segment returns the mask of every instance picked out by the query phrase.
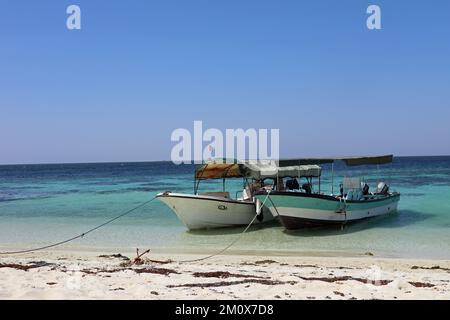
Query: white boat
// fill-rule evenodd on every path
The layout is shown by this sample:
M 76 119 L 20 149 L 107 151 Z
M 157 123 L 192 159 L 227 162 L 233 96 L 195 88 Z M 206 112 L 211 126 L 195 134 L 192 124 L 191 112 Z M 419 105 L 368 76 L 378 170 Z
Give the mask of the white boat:
M 339 194 L 333 194 L 333 187 L 330 195 L 320 193 L 320 182 L 321 170 L 304 175 L 307 182 L 301 186 L 295 178 L 286 183 L 286 187 L 271 191 L 269 196 L 266 191 L 259 191 L 255 194 L 256 198 L 261 200 L 268 196 L 270 200 L 266 205 L 274 215 L 279 217 L 280 221 L 286 229 L 297 229 L 310 226 L 316 226 L 328 224 L 344 224 L 396 212 L 400 196 L 399 192 L 390 192 L 387 184 L 383 182 L 378 183 L 375 191 L 370 192 L 368 184 L 358 177 L 344 178 Z M 345 162 L 347 166 L 370 165 L 378 165 L 392 162 L 392 155 L 385 156 L 328 158 L 324 159 L 302 159 L 290 160 L 293 164 L 329 163 L 333 164 L 337 159 Z M 314 191 L 312 178 L 318 178 L 318 190 Z M 300 174 L 291 178 L 303 177 Z M 284 164 L 290 162 L 284 160 Z
M 247 225 L 252 221 L 256 213 L 256 208 L 255 204 L 251 199 L 243 200 L 238 200 L 230 199 L 224 196 L 218 195 L 204 195 L 200 194 L 194 195 L 167 192 L 158 194 L 157 197 L 169 207 L 177 216 L 180 220 L 189 230 L 214 228 L 234 226 Z M 269 212 L 266 212 L 266 216 L 262 221 L 256 220 L 256 223 L 274 219 Z
M 184 225 L 190 230 L 215 228 L 247 225 L 255 218 L 256 212 L 256 202 L 253 196 L 253 192 L 257 189 L 261 187 L 256 180 L 251 181 L 244 177 L 239 164 L 235 163 L 230 164 L 213 162 L 199 166 L 195 173 L 194 194 L 187 194 L 168 192 L 158 193 L 157 198 L 167 205 L 177 216 Z M 225 191 L 225 181 L 232 178 L 243 178 L 245 186 L 240 197 L 231 198 L 229 192 Z M 200 181 L 209 179 L 223 179 L 223 190 L 220 192 L 214 192 L 198 193 L 198 189 Z M 262 208 L 254 222 L 255 224 L 269 221 L 275 219 L 268 209 Z

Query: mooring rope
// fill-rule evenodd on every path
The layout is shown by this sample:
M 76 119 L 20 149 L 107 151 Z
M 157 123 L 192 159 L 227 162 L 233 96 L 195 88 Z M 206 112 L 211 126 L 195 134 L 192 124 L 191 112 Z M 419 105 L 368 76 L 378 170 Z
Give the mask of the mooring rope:
M 8 255 L 28 253 L 38 251 L 55 247 L 72 241 L 81 238 L 90 233 L 126 215 L 131 213 L 136 210 L 146 205 L 156 199 L 154 196 L 153 198 L 140 204 L 137 206 L 91 229 L 78 235 L 68 239 L 59 242 L 44 246 L 36 248 L 24 250 L 16 251 L 4 252 L 0 252 L 0 255 Z M 196 259 L 182 260 L 177 261 L 171 260 L 174 262 L 182 263 L 202 261 L 216 256 L 221 254 L 227 250 L 242 238 L 243 235 L 247 232 L 250 227 L 254 222 L 260 213 L 256 212 L 255 216 L 253 218 L 243 231 L 229 244 L 226 247 L 215 253 L 201 258 Z M 269 197 L 271 191 L 268 189 L 267 195 L 261 205 L 261 209 L 262 211 L 265 203 Z
M 24 250 L 16 251 L 4 252 L 0 252 L 0 255 L 8 255 L 28 253 L 42 250 L 47 249 L 61 245 L 70 242 L 79 238 L 83 238 L 86 235 L 124 216 L 129 214 L 138 209 L 146 205 L 156 199 L 154 196 L 153 198 L 140 204 L 137 206 L 105 222 L 78 235 L 68 239 L 59 242 L 44 246 L 36 248 Z
M 255 215 L 253 218 L 243 231 L 228 245 L 224 248 L 215 253 L 212 254 L 201 258 L 196 259 L 192 259 L 175 261 L 174 262 L 182 263 L 191 262 L 196 262 L 201 261 L 220 255 L 231 247 L 242 238 L 242 237 L 254 222 L 259 214 L 257 211 Z M 264 205 L 267 199 L 269 198 L 270 191 L 269 189 L 267 195 L 261 205 L 261 210 L 263 210 Z
M 281 216 L 280 215 L 278 211 L 276 206 L 272 200 L 269 196 L 269 194 L 266 196 L 270 198 L 269 199 L 277 214 L 277 216 Z

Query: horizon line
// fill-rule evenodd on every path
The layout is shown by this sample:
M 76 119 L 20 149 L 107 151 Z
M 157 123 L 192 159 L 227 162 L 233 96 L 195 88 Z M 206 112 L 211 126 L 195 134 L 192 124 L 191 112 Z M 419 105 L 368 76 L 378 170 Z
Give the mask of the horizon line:
M 0 166 L 7 166 L 30 165 L 59 165 L 80 164 L 108 164 L 131 163 L 141 163 L 164 162 L 173 162 L 170 160 L 137 160 L 135 161 L 127 160 L 125 161 L 98 161 L 76 162 L 48 162 L 26 163 L 0 163 Z M 417 157 L 415 158 L 422 157 L 450 157 L 450 154 L 446 155 L 440 154 L 442 155 L 408 155 L 394 156 L 394 158 L 410 158 Z

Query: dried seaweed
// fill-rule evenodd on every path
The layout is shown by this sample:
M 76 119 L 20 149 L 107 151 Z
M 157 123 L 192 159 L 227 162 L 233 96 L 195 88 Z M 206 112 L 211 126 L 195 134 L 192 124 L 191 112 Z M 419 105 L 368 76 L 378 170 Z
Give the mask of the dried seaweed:
M 13 263 L 7 264 L 0 264 L 0 268 L 12 268 L 18 270 L 27 271 L 30 269 L 38 268 L 43 267 L 50 266 L 54 266 L 54 264 L 52 263 L 48 263 L 44 261 L 34 261 L 27 264 L 25 265 Z
M 349 276 L 333 277 L 307 277 L 297 276 L 303 280 L 316 281 L 322 281 L 332 283 L 332 282 L 343 281 L 347 281 L 352 280 L 368 284 L 377 285 L 375 286 L 386 285 L 393 281 L 391 280 L 372 280 L 361 278 L 357 278 Z
M 139 269 L 130 269 L 133 270 L 138 274 L 143 273 L 151 273 L 165 275 L 174 274 L 178 274 L 180 273 L 172 269 L 160 268 L 141 268 Z
M 441 267 L 437 265 L 437 266 L 428 267 L 418 266 L 415 265 L 410 268 L 414 270 L 416 269 L 433 270 L 441 270 L 450 272 L 450 268 Z
M 269 277 L 264 277 L 252 275 L 238 274 L 228 272 L 224 271 L 215 271 L 213 272 L 197 272 L 193 273 L 194 278 L 195 277 L 204 277 L 223 278 L 227 278 L 231 277 L 240 278 L 253 278 L 266 279 Z
M 418 282 L 409 281 L 408 283 L 409 283 L 415 287 L 434 287 L 435 285 L 430 283 Z
M 244 279 L 246 280 L 230 281 L 211 282 L 207 283 L 192 283 L 176 285 L 170 285 L 166 286 L 169 288 L 192 287 L 199 287 L 203 288 L 212 287 L 219 287 L 235 285 L 243 284 L 248 283 L 254 283 L 268 285 L 273 285 L 290 284 L 292 285 L 296 283 L 295 281 L 291 281 L 287 282 L 275 280 L 263 279 Z
M 151 267 L 153 268 L 126 268 L 104 269 L 85 269 L 79 270 L 82 272 L 86 274 L 90 274 L 95 275 L 101 273 L 113 273 L 125 271 L 129 270 L 134 271 L 134 272 L 139 274 L 144 273 L 150 273 L 164 275 L 174 274 L 178 274 L 180 273 L 176 271 L 171 269 L 161 268 L 155 268 Z M 62 272 L 66 272 L 65 270 Z
M 149 263 L 150 261 L 150 263 L 165 264 L 172 263 L 173 261 L 169 259 L 167 260 L 158 260 L 144 259 L 145 263 Z
M 305 268 L 309 268 L 309 267 L 313 268 L 317 268 L 318 267 L 317 265 L 305 264 L 297 264 L 295 265 L 294 266 L 294 267 Z
M 18 270 L 28 271 L 30 269 L 34 267 L 29 265 L 13 264 L 0 264 L 0 268 L 12 268 Z
M 128 261 L 130 260 L 130 258 L 119 253 L 117 254 L 104 255 L 100 255 L 97 257 L 104 258 L 117 258 Z
M 240 265 L 258 265 L 269 264 L 278 263 L 278 262 L 274 260 L 267 259 L 265 260 L 261 260 L 253 262 L 245 262 Z
M 167 260 L 154 260 L 146 258 L 142 258 L 138 263 L 134 263 L 136 262 L 130 260 L 122 262 L 120 265 L 122 267 L 129 267 L 133 265 L 143 265 L 152 263 L 161 264 L 165 264 L 172 263 L 173 261 L 169 259 Z
M 255 261 L 254 264 L 258 265 L 263 264 L 269 264 L 278 263 L 277 261 L 268 259 L 266 260 Z

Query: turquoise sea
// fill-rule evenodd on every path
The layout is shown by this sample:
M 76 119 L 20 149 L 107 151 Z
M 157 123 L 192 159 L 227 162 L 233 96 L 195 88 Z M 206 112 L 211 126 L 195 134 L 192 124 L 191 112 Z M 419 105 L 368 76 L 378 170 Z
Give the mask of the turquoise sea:
M 167 191 L 192 193 L 194 165 L 175 165 L 170 162 L 143 162 L 139 163 L 52 164 L 42 165 L 10 165 L 0 166 L 0 248 L 30 248 L 62 240 L 81 233 L 151 198 L 158 192 Z M 326 252 L 341 251 L 356 253 L 370 252 L 382 256 L 450 259 L 450 156 L 436 157 L 398 157 L 391 166 L 346 168 L 343 164 L 335 164 L 335 193 L 343 176 L 363 176 L 374 186 L 378 179 L 389 182 L 392 189 L 402 193 L 398 212 L 391 216 L 376 218 L 348 226 L 342 230 L 338 227 L 302 230 L 288 233 L 276 222 L 265 226 L 253 226 L 233 248 L 245 250 L 263 250 L 307 252 L 316 251 Z M 137 211 L 95 232 L 62 247 L 68 249 L 105 248 L 112 252 L 119 248 L 149 248 L 185 250 L 223 248 L 239 235 L 243 228 L 188 232 L 171 211 L 160 201 L 156 200 Z M 323 166 L 322 191 L 330 192 L 330 166 Z M 222 181 L 209 181 L 201 184 L 201 191 L 221 190 Z M 226 182 L 231 194 L 241 189 L 242 179 L 237 179 Z

